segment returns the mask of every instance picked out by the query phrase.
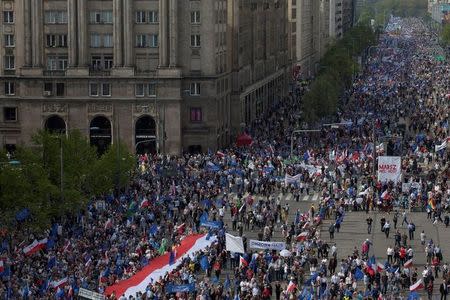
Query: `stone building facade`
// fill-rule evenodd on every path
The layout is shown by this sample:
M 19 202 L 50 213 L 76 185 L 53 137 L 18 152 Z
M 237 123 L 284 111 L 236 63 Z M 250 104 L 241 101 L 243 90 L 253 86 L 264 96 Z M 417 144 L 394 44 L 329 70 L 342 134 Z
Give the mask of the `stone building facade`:
M 244 101 L 246 95 L 256 93 L 266 104 L 273 99 L 274 84 L 278 84 L 277 97 L 284 94 L 287 46 L 279 45 L 279 33 L 286 34 L 279 15 L 271 16 L 265 7 L 285 6 L 285 0 L 250 1 L 246 0 L 42 0 L 2 0 L 0 4 L 0 22 L 4 36 L 0 40 L 0 52 L 3 59 L 0 68 L 0 145 L 12 150 L 18 144 L 29 144 L 32 136 L 39 129 L 62 131 L 79 130 L 102 150 L 119 139 L 133 150 L 178 154 L 184 151 L 205 151 L 222 147 L 230 143 L 243 122 L 242 104 L 238 106 L 236 102 Z M 256 104 L 249 107 L 252 118 L 256 118 L 261 112 Z M 252 47 L 246 38 L 251 36 L 256 43 Z M 254 16 L 253 22 L 246 21 L 246 16 Z M 263 42 L 271 44 L 260 49 Z M 265 27 L 258 26 L 264 21 Z

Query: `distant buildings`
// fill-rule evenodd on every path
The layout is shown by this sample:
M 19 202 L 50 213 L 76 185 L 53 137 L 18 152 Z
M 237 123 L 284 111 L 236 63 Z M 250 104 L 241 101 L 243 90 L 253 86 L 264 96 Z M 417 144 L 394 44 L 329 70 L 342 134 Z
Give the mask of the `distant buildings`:
M 450 24 L 450 0 L 428 0 L 428 12 L 430 13 L 433 20 L 440 24 Z
M 32 0 L 3 0 L 0 4 L 0 20 L 3 35 L 0 42 L 0 146 L 12 151 L 18 144 L 29 144 L 32 135 L 41 128 L 64 133 L 77 128 L 84 134 L 102 151 L 119 139 L 138 152 L 160 152 L 174 154 L 213 150 L 230 144 L 244 127 L 286 94 L 290 72 L 288 41 L 288 0 L 158 0 L 66 0 L 54 1 Z
M 295 65 L 299 66 L 301 77 L 306 78 L 312 76 L 318 71 L 320 67 L 318 63 L 320 59 L 325 53 L 328 47 L 333 40 L 341 38 L 345 32 L 353 26 L 355 9 L 354 0 L 294 0 L 289 1 L 290 9 L 289 15 L 290 37 L 290 57 Z

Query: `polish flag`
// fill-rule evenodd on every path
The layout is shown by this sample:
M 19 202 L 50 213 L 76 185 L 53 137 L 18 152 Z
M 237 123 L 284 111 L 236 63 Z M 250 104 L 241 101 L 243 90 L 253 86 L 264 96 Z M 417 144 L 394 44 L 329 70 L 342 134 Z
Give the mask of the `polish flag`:
M 4 264 L 3 260 L 0 259 L 0 273 L 3 273 L 4 271 Z
M 182 223 L 182 224 L 176 227 L 176 230 L 178 234 L 183 234 L 185 230 L 186 225 L 184 224 L 186 223 Z
M 297 241 L 304 241 L 306 240 L 308 236 L 308 232 L 306 231 L 304 231 L 300 233 L 297 237 Z
M 240 267 L 246 267 L 248 266 L 248 262 L 241 256 L 240 255 L 239 266 Z
M 412 291 L 416 291 L 420 289 L 423 289 L 424 287 L 424 285 L 422 279 L 419 279 L 417 282 L 410 286 L 409 290 Z
M 156 282 L 159 278 L 164 276 L 166 273 L 170 273 L 179 267 L 183 260 L 183 258 L 188 256 L 193 258 L 195 254 L 211 246 L 217 239 L 212 235 L 207 241 L 206 234 L 195 234 L 185 237 L 177 248 L 175 260 L 173 264 L 169 265 L 169 257 L 170 253 L 168 252 L 163 255 L 156 257 L 146 266 L 130 278 L 118 282 L 106 288 L 104 295 L 109 296 L 114 292 L 117 299 L 123 296 L 127 298 L 131 295 L 135 296 L 139 292 L 145 293 L 148 284 L 152 282 Z
M 290 281 L 287 287 L 287 292 L 291 293 L 295 291 L 297 287 L 292 281 Z
M 383 264 L 378 262 L 377 265 L 377 271 L 380 272 L 384 271 L 385 270 L 385 266 Z
M 390 198 L 390 194 L 389 194 L 388 190 L 386 190 L 381 194 L 381 198 L 384 200 L 388 200 Z
M 108 218 L 107 222 L 106 222 L 104 227 L 105 229 L 109 229 L 112 228 L 113 224 L 112 219 L 110 218 Z
M 407 261 L 404 263 L 404 268 L 411 268 L 413 265 L 413 259 L 411 259 Z
M 145 197 L 140 204 L 140 208 L 142 208 L 140 209 L 148 207 L 150 204 L 147 198 Z
M 63 252 L 68 252 L 72 250 L 73 248 L 70 240 L 68 240 L 63 248 Z
M 29 256 L 45 248 L 47 243 L 47 238 L 41 240 L 40 241 L 34 240 L 33 243 L 23 249 L 23 253 L 28 256 Z
M 218 156 L 222 158 L 226 155 L 222 152 L 221 151 L 217 151 L 216 154 Z
M 54 288 L 56 291 L 56 289 L 64 287 L 68 282 L 68 278 L 66 277 L 58 281 L 53 281 L 50 283 L 50 287 Z

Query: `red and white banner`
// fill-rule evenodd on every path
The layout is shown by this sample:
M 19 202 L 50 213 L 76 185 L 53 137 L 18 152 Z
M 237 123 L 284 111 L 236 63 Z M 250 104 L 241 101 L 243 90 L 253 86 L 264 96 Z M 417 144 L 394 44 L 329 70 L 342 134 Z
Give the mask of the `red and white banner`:
M 47 239 L 46 238 L 39 241 L 35 240 L 34 239 L 33 243 L 23 249 L 23 253 L 28 256 L 33 254 L 45 248 L 47 243 Z
M 105 295 L 109 296 L 114 292 L 117 299 L 124 295 L 127 299 L 130 295 L 134 296 L 138 292 L 145 292 L 147 285 L 154 280 L 156 282 L 160 277 L 164 277 L 165 274 L 174 270 L 181 264 L 182 258 L 187 255 L 192 257 L 197 252 L 206 248 L 212 244 L 217 239 L 213 236 L 211 236 L 208 241 L 206 234 L 197 234 L 188 236 L 182 240 L 180 245 L 176 249 L 176 255 L 174 264 L 169 264 L 169 259 L 170 253 L 168 252 L 151 260 L 149 264 L 129 279 L 123 280 L 113 285 L 106 288 Z
M 68 278 L 66 277 L 58 281 L 53 281 L 50 283 L 50 287 L 54 288 L 55 290 L 59 288 L 61 288 L 67 284 L 68 282 Z
M 387 182 L 392 181 L 395 183 L 401 182 L 401 157 L 395 156 L 378 156 L 378 180 L 382 182 Z
M 421 289 L 425 288 L 424 287 L 424 285 L 422 279 L 419 279 L 415 284 L 411 285 L 409 289 L 411 290 L 409 291 L 415 291 Z
M 404 268 L 411 268 L 413 265 L 413 259 L 411 259 L 407 261 L 404 263 Z

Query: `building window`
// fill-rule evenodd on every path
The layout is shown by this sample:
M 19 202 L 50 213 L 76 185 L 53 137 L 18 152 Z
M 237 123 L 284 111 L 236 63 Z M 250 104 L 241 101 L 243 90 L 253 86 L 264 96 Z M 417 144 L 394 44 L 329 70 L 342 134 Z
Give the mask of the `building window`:
M 6 34 L 4 35 L 5 47 L 13 47 L 15 46 L 15 42 L 14 35 L 12 34 Z
M 111 55 L 105 55 L 104 58 L 104 68 L 107 69 L 107 70 L 112 68 L 113 66 L 113 56 Z
M 101 84 L 102 92 L 102 96 L 111 96 L 111 85 L 108 83 L 103 83 Z
M 7 24 L 11 24 L 14 23 L 14 12 L 12 11 L 4 11 L 3 14 L 3 22 Z
M 147 47 L 146 46 L 146 35 L 142 34 L 137 34 L 136 37 L 136 47 L 141 48 Z
M 101 38 L 100 34 L 96 33 L 91 33 L 90 38 L 90 47 L 93 48 L 97 48 L 101 46 Z
M 158 34 L 150 34 L 149 37 L 149 47 L 158 47 Z
M 7 81 L 4 83 L 5 95 L 10 95 L 8 96 L 15 95 L 15 83 L 11 81 Z
M 64 34 L 60 35 L 51 34 L 47 34 L 46 37 L 46 46 L 49 47 L 67 47 L 67 35 Z
M 56 95 L 59 96 L 64 96 L 65 87 L 64 83 L 56 83 Z
M 144 97 L 145 93 L 145 91 L 144 84 L 140 83 L 137 83 L 135 86 L 135 93 L 136 97 Z
M 15 56 L 13 55 L 6 55 L 5 57 L 4 64 L 4 68 L 7 70 L 11 70 L 15 69 Z
M 66 69 L 68 65 L 68 60 L 67 56 L 49 56 L 47 59 L 47 70 L 66 70 Z
M 194 24 L 199 24 L 200 22 L 200 11 L 191 11 L 191 23 Z
M 202 108 L 198 108 L 199 107 L 195 108 L 191 108 L 190 111 L 190 121 L 193 122 L 202 122 Z
M 200 95 L 200 83 L 191 83 L 190 86 L 190 95 L 196 96 Z
M 157 92 L 156 89 L 156 83 L 149 83 L 148 86 L 148 95 L 151 97 L 156 97 Z
M 111 34 L 104 34 L 103 37 L 103 47 L 110 48 L 114 47 L 113 46 L 113 35 Z
M 51 95 L 53 92 L 53 83 L 51 82 L 44 82 L 44 95 Z
M 96 83 L 90 83 L 89 88 L 89 95 L 92 96 L 98 96 L 99 94 L 98 88 L 98 84 Z
M 137 11 L 136 14 L 136 23 L 146 23 L 146 12 L 144 11 Z
M 159 18 L 158 11 L 149 11 L 148 14 L 148 19 L 149 23 L 157 23 L 159 22 Z
M 200 35 L 198 34 L 193 34 L 195 35 L 191 35 L 191 47 L 200 47 Z
M 67 24 L 67 11 L 46 11 L 45 14 L 45 23 L 48 24 Z
M 90 23 L 95 24 L 112 24 L 112 11 L 110 10 L 107 10 L 103 11 L 91 11 L 90 14 Z
M 10 122 L 17 121 L 17 107 L 4 107 L 3 110 L 4 122 L 8 121 Z

